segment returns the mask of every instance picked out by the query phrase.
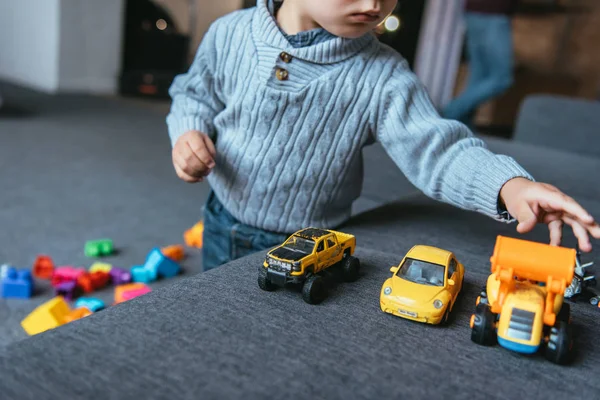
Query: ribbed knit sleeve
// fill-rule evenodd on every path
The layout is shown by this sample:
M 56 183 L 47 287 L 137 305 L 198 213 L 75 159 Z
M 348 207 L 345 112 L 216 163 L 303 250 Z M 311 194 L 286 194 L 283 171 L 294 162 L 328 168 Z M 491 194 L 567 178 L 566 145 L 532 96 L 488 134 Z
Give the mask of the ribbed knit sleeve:
M 465 125 L 456 121 L 442 119 L 434 107 L 425 89 L 404 61 L 394 71 L 383 91 L 381 105 L 377 116 L 376 137 L 382 144 L 390 156 L 411 182 L 431 198 L 448 203 L 461 208 L 479 212 L 499 220 L 505 219 L 498 207 L 499 191 L 508 180 L 517 177 L 533 178 L 511 157 L 494 154 L 487 149 L 483 141 L 475 137 Z
M 224 104 L 219 98 L 218 82 L 215 78 L 215 70 L 217 53 L 215 32 L 218 28 L 214 23 L 204 37 L 193 62 L 188 72 L 175 78 L 168 92 L 173 100 L 170 112 L 167 118 L 167 123 L 172 146 L 182 134 L 190 130 L 197 130 L 207 134 L 214 140 L 215 134 L 214 119 L 218 113 L 224 109 Z

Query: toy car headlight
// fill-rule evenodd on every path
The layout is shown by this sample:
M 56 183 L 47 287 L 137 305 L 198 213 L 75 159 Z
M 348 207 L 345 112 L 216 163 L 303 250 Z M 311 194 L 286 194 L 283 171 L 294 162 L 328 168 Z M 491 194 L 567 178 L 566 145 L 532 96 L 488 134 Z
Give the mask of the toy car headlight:
M 441 300 L 437 299 L 433 302 L 433 306 L 437 309 L 441 309 L 443 306 L 443 302 Z
M 292 264 L 292 270 L 295 271 L 300 271 L 301 269 L 301 261 L 297 261 Z
M 392 288 L 390 287 L 385 287 L 384 290 L 384 294 L 386 295 L 390 295 L 392 291 Z

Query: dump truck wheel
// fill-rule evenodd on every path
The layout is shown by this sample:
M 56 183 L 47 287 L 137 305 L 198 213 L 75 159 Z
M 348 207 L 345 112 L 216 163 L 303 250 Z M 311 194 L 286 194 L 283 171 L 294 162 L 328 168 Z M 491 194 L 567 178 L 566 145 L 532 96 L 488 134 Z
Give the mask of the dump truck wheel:
M 548 337 L 548 341 L 545 353 L 547 359 L 552 362 L 558 364 L 566 364 L 570 361 L 572 353 L 573 341 L 571 329 L 571 326 L 563 321 L 558 320 L 550 330 Z
M 482 345 L 493 345 L 496 341 L 496 336 L 495 323 L 496 317 L 487 305 L 480 302 L 476 309 L 473 319 L 473 323 L 471 335 L 471 340 L 476 343 Z

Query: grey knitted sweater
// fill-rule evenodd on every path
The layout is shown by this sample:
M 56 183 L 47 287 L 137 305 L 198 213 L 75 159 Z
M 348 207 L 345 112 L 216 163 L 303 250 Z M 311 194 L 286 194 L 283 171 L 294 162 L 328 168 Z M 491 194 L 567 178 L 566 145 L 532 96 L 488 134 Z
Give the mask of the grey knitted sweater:
M 170 90 L 173 102 L 167 121 L 172 144 L 187 130 L 199 130 L 209 135 L 215 142 L 217 153 L 216 166 L 208 180 L 216 195 L 230 213 L 243 223 L 271 231 L 289 233 L 308 226 L 335 228 L 350 217 L 352 203 L 361 193 L 363 174 L 362 148 L 378 140 L 407 178 L 428 196 L 458 207 L 482 213 L 498 220 L 505 219 L 498 211 L 498 195 L 503 184 L 513 177 L 532 177 L 510 157 L 494 154 L 462 124 L 441 118 L 432 105 L 424 88 L 398 53 L 369 34 L 356 39 L 336 38 L 307 47 L 293 48 L 284 37 L 267 7 L 267 0 L 258 0 L 257 7 L 234 12 L 214 22 L 205 36 L 189 71 L 175 79 Z

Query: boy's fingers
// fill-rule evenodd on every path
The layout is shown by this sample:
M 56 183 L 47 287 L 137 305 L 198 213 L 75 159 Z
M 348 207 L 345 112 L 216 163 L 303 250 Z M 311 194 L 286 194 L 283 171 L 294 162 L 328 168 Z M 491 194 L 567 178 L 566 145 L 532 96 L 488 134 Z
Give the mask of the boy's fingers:
M 570 225 L 576 238 L 578 239 L 579 247 L 582 251 L 587 252 L 591 251 L 592 247 L 590 241 L 587 230 L 576 220 L 568 216 L 563 217 L 564 222 Z
M 186 182 L 191 183 L 195 183 L 201 181 L 201 179 L 192 177 L 192 176 L 183 171 L 180 166 L 176 163 L 174 163 L 174 166 L 178 177 Z
M 180 152 L 175 154 L 175 157 L 177 157 L 178 163 L 182 170 L 188 174 L 195 177 L 201 177 L 206 175 L 209 169 L 196 155 L 193 151 L 191 147 L 187 144 L 183 147 Z
M 208 168 L 214 167 L 214 161 L 212 156 L 209 152 L 205 143 L 201 138 L 200 140 L 193 143 L 187 143 L 188 146 L 193 155 L 205 166 Z
M 600 226 L 596 223 L 595 223 L 588 227 L 588 231 L 594 238 L 599 239 L 600 239 Z
M 555 219 L 555 220 L 549 222 L 548 225 L 549 232 L 550 236 L 550 245 L 557 246 L 561 245 L 560 244 L 562 239 L 562 235 L 563 221 L 559 219 Z
M 208 135 L 204 134 L 202 137 L 207 148 L 212 157 L 213 161 L 215 159 L 216 155 L 216 149 L 213 142 Z
M 550 192 L 544 201 L 539 203 L 543 208 L 550 212 L 555 211 L 563 211 L 586 224 L 590 224 L 594 222 L 594 218 L 577 202 L 572 198 L 561 192 Z M 544 207 L 545 204 L 549 207 Z
M 525 233 L 530 231 L 534 228 L 538 221 L 538 217 L 526 203 L 521 209 L 517 211 L 516 216 L 517 221 L 519 222 L 517 226 L 517 231 L 520 233 Z
M 174 164 L 178 165 L 182 172 L 194 178 L 199 178 L 203 177 L 206 173 L 207 168 L 202 162 L 192 155 L 183 155 L 178 153 L 174 154 L 173 161 L 174 159 Z M 188 151 L 191 153 L 191 150 Z

